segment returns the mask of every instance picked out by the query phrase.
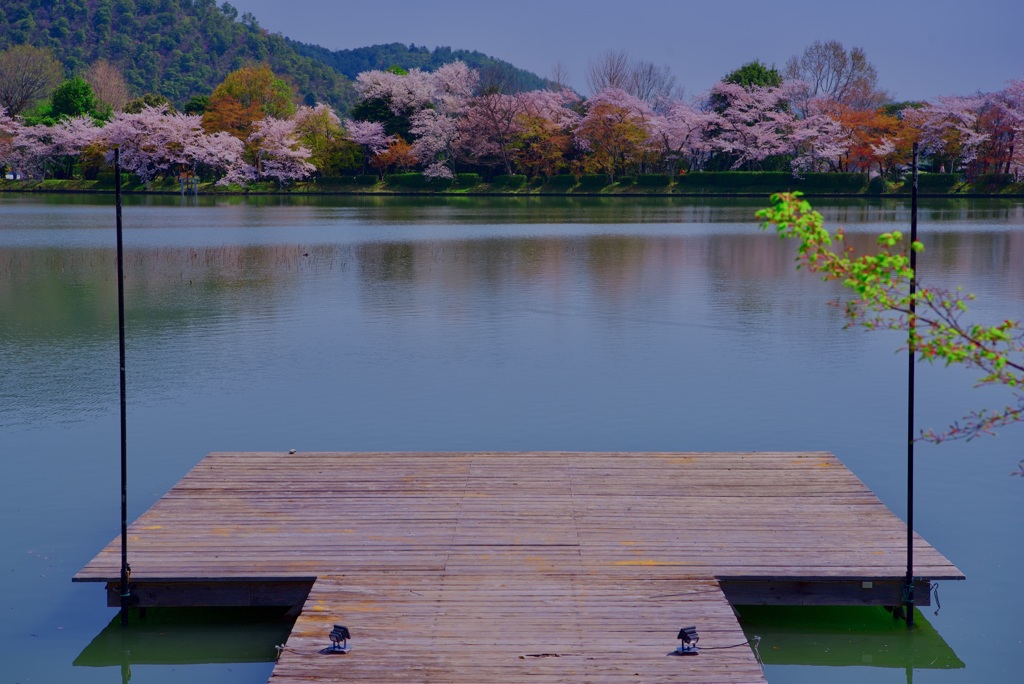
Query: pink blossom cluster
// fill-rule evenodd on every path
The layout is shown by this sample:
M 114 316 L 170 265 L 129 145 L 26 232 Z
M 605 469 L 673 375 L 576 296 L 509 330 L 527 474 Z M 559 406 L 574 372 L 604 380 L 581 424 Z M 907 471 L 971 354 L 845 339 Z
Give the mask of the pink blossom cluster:
M 157 176 L 184 170 L 195 172 L 200 167 L 205 167 L 219 174 L 225 174 L 242 164 L 243 145 L 241 141 L 223 132 L 208 134 L 202 129 L 202 116 L 168 113 L 166 109 L 147 107 L 137 114 L 121 113 L 99 131 L 97 140 L 107 149 L 120 148 L 122 169 L 135 173 L 143 182 L 149 182 Z M 113 155 L 109 151 L 108 161 Z
M 617 87 L 605 87 L 584 101 L 568 90 L 544 90 L 512 94 L 492 93 L 472 94 L 477 77 L 460 62 L 430 75 L 415 69 L 406 75 L 377 71 L 361 73 L 357 86 L 364 99 L 383 98 L 396 116 L 407 116 L 413 155 L 430 176 L 442 175 L 441 168 L 491 166 L 510 173 L 603 171 L 607 173 L 703 170 L 712 159 L 719 159 L 714 168 L 757 170 L 768 158 L 786 159 L 795 173 L 814 171 L 889 171 L 906 165 L 911 142 L 919 139 L 927 150 L 951 159 L 949 171 L 961 170 L 983 158 L 992 170 L 1019 174 L 1024 147 L 1020 140 L 1024 115 L 1024 81 L 1015 81 L 997 94 L 944 98 L 872 122 L 873 112 L 856 112 L 834 100 L 813 96 L 808 83 L 785 80 L 780 87 L 743 86 L 720 81 L 701 97 L 689 102 L 667 96 L 645 101 Z M 349 132 L 370 156 L 383 155 L 395 138 L 370 122 L 348 121 Z
M 911 142 L 917 142 L 952 172 L 1022 174 L 1024 162 L 1024 80 L 1015 80 L 1000 92 L 940 98 L 906 108 L 896 116 L 878 111 L 858 111 L 832 100 L 812 96 L 807 83 L 786 80 L 780 87 L 743 86 L 720 81 L 701 97 L 688 101 L 666 96 L 643 100 L 617 87 L 605 87 L 585 100 L 567 89 L 504 93 L 490 88 L 479 92 L 480 74 L 459 61 L 430 72 L 414 69 L 404 75 L 385 71 L 362 72 L 354 83 L 363 100 L 380 99 L 393 115 L 391 122 L 340 119 L 328 106 L 302 107 L 289 119 L 266 118 L 253 124 L 246 139 L 204 131 L 202 118 L 150 107 L 136 114 L 120 113 L 103 126 L 83 116 L 49 126 L 29 124 L 0 110 L 0 164 L 26 177 L 42 178 L 71 168 L 76 159 L 110 157 L 114 148 L 120 148 L 123 167 L 146 182 L 186 170 L 233 184 L 268 178 L 283 184 L 306 178 L 317 171 L 309 137 L 344 137 L 380 170 L 419 168 L 430 178 L 450 178 L 456 168 L 491 168 L 507 174 L 550 175 L 560 173 L 668 173 L 715 168 L 757 170 L 770 158 L 787 160 L 795 174 L 812 171 L 890 171 L 906 164 Z M 386 127 L 396 120 L 405 122 L 400 134 Z
M 300 109 L 296 116 L 288 120 L 266 118 L 255 123 L 253 132 L 245 142 L 225 132 L 206 133 L 200 116 L 169 112 L 164 108 L 147 107 L 138 113 L 120 113 L 104 126 L 97 126 L 90 117 L 73 118 L 52 126 L 23 124 L 16 119 L 0 114 L 0 163 L 11 167 L 23 177 L 44 178 L 49 171 L 64 160 L 76 158 L 92 148 L 111 162 L 114 148 L 119 149 L 122 168 L 147 183 L 160 176 L 203 171 L 220 178 L 220 183 L 243 182 L 260 179 L 274 179 L 282 184 L 309 176 L 316 169 L 308 160 L 311 152 L 301 145 L 295 129 L 300 118 L 309 108 Z

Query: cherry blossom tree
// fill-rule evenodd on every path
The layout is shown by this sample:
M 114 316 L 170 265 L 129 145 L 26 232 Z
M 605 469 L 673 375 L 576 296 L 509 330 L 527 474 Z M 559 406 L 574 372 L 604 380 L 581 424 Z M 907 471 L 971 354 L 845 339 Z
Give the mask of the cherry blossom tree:
M 556 90 L 540 90 L 527 92 L 522 94 L 524 101 L 524 113 L 541 117 L 549 121 L 554 125 L 566 131 L 572 131 L 578 126 L 582 117 L 578 110 L 581 101 L 579 95 L 566 88 Z
M 228 173 L 242 165 L 243 146 L 241 141 L 225 132 L 205 134 L 201 115 L 170 114 L 164 109 L 147 107 L 137 114 L 121 113 L 102 129 L 102 137 L 109 148 L 118 147 L 121 152 L 121 164 L 124 169 L 134 173 L 144 182 L 148 183 L 159 175 L 185 168 L 193 171 L 208 169 L 215 173 Z
M 411 131 L 416 139 L 412 147 L 413 153 L 420 162 L 428 167 L 425 172 L 428 177 L 447 178 L 454 177 L 448 164 L 453 155 L 452 148 L 458 129 L 458 123 L 455 117 L 435 109 L 426 109 L 413 116 Z
M 789 94 L 786 87 L 758 86 L 745 86 L 733 83 L 720 82 L 712 87 L 709 101 L 719 103 L 717 107 L 719 115 L 713 135 L 713 147 L 731 160 L 730 169 L 754 168 L 766 158 L 787 152 L 789 148 L 788 136 L 793 128 L 794 116 L 788 106 Z
M 7 162 L 23 177 L 45 179 L 46 175 L 55 165 L 59 155 L 53 144 L 53 129 L 42 124 L 29 126 L 25 126 L 19 122 L 13 122 L 6 126 L 13 134 L 7 147 Z
M 364 159 L 364 172 L 366 161 L 373 159 L 388 150 L 389 146 L 399 138 L 397 135 L 386 135 L 384 123 L 376 121 L 361 121 L 345 119 L 345 128 L 349 139 L 362 148 Z
M 372 70 L 359 73 L 353 85 L 362 100 L 383 100 L 393 113 L 398 114 L 419 110 L 431 102 L 435 87 L 433 76 L 428 72 L 415 68 L 403 74 L 392 70 Z
M 479 73 L 459 60 L 438 68 L 432 75 L 433 91 L 431 95 L 431 102 L 443 113 L 451 116 L 462 114 L 473 95 L 479 80 Z
M 412 151 L 426 168 L 424 173 L 429 178 L 451 178 L 453 174 L 448 166 L 454 155 L 454 145 L 457 139 L 459 119 L 464 115 L 479 78 L 477 72 L 459 61 L 443 66 L 431 74 L 429 81 L 432 87 L 430 98 L 431 107 L 425 108 L 412 115 L 410 131 L 415 138 Z
M 52 126 L 41 124 L 26 126 L 19 120 L 0 112 L 0 166 L 9 165 L 21 175 L 37 178 L 45 178 L 49 173 L 70 177 L 75 161 L 83 151 L 94 146 L 100 138 L 102 131 L 88 115 L 66 119 Z
M 513 143 L 520 130 L 520 114 L 525 110 L 526 98 L 521 94 L 510 95 L 499 93 L 489 93 L 474 98 L 469 102 L 464 115 L 459 121 L 455 144 L 456 157 L 471 164 L 500 165 L 506 174 L 513 174 Z
M 978 130 L 986 136 L 979 149 L 969 173 L 974 176 L 984 173 L 1011 173 L 1014 165 L 1015 149 L 1020 146 L 1024 132 L 1024 112 L 1022 108 L 1021 93 L 1023 89 L 1019 82 L 1012 82 L 1008 88 L 984 96 L 976 113 Z
M 479 81 L 479 74 L 459 60 L 430 72 L 413 69 L 404 73 L 397 70 L 377 70 L 360 73 L 354 85 L 362 100 L 353 110 L 354 119 L 372 120 L 382 124 L 386 134 L 398 134 L 412 142 L 412 150 L 421 163 L 427 166 L 428 176 L 451 177 L 451 171 L 448 165 L 454 154 L 454 146 L 458 130 L 458 120 L 462 117 Z
M 0 106 L 0 170 L 4 170 L 9 166 L 13 167 L 17 172 L 15 165 L 19 160 L 14 151 L 14 140 L 21 131 L 22 126 L 18 119 L 8 115 L 6 109 Z
M 1020 158 L 1022 142 L 1024 138 L 1024 81 L 1014 79 L 1005 89 L 992 93 L 980 93 L 969 96 L 952 96 L 940 97 L 918 109 L 905 109 L 902 113 L 905 120 L 914 128 L 923 147 L 927 153 L 949 164 L 951 169 L 964 170 L 970 178 L 986 173 L 1018 173 L 1021 168 Z
M 652 136 L 660 147 L 662 158 L 670 169 L 674 169 L 681 163 L 689 170 L 700 170 L 714 149 L 708 132 L 717 128 L 719 115 L 713 111 L 705 111 L 679 100 L 671 99 L 661 101 L 651 122 Z
M 981 146 L 988 136 L 979 129 L 977 112 L 982 108 L 985 96 L 977 95 L 968 97 L 953 96 L 941 97 L 919 109 L 908 108 L 902 111 L 903 118 L 916 129 L 923 152 L 949 160 L 951 170 L 965 167 L 975 160 Z
M 351 140 L 365 149 L 370 156 L 379 154 L 388 148 L 389 143 L 395 137 L 386 135 L 384 131 L 384 126 L 381 122 L 358 121 L 350 119 L 345 119 L 345 128 Z
M 789 138 L 792 157 L 791 165 L 795 173 L 811 172 L 839 171 L 843 160 L 850 150 L 850 141 L 842 125 L 837 121 L 823 112 L 817 112 L 812 100 L 809 115 L 802 119 L 795 120 Z
M 1009 151 L 1006 173 L 1013 173 L 1018 179 L 1024 171 L 1024 79 L 1012 80 L 1003 92 L 1003 97 L 1012 116 L 1013 138 L 1009 142 Z
M 247 141 L 255 152 L 255 179 L 273 178 L 282 186 L 289 182 L 304 179 L 317 169 L 309 160 L 312 151 L 302 145 L 296 132 L 297 123 L 295 119 L 280 119 L 268 117 L 255 123 L 253 132 Z
M 75 161 L 81 158 L 84 152 L 90 151 L 95 158 L 104 145 L 102 138 L 103 134 L 103 128 L 97 126 L 92 116 L 79 116 L 70 119 L 66 119 L 53 126 L 50 130 L 51 150 L 56 162 L 64 167 L 64 177 L 71 177 Z

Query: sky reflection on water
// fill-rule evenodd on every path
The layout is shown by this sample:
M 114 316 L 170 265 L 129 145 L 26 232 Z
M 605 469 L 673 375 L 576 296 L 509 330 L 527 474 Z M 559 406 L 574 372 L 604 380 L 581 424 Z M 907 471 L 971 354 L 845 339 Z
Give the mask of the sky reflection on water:
M 792 268 L 792 247 L 756 230 L 755 201 L 429 201 L 329 198 L 288 202 L 204 201 L 184 208 L 176 198 L 133 198 L 126 207 L 131 518 L 145 510 L 207 452 L 215 450 L 831 450 L 902 516 L 905 360 L 896 334 L 844 331 L 837 311 L 824 303 L 839 292 Z M 116 533 L 118 513 L 116 304 L 110 208 L 90 201 L 0 196 L 0 438 L 7 475 L 0 485 L 0 527 L 13 558 L 3 597 L 6 664 L 15 681 L 110 681 L 103 672 L 70 664 L 111 618 L 98 587 L 69 584 L 70 577 Z M 968 575 L 968 582 L 943 587 L 944 612 L 930 620 L 967 667 L 958 671 L 913 673 L 918 682 L 1012 681 L 1024 662 L 1017 626 L 1024 604 L 1012 585 L 1024 562 L 1013 532 L 1024 502 L 1024 483 L 1007 475 L 1022 456 L 1019 427 L 994 440 L 920 448 L 917 528 Z M 925 277 L 977 291 L 979 316 L 1024 318 L 1024 217 L 1020 202 L 959 201 L 924 204 Z M 971 378 L 958 370 L 920 367 L 919 424 L 939 425 L 1000 396 L 971 389 Z M 827 219 L 845 223 L 855 242 L 904 224 L 907 205 L 893 201 L 823 204 Z M 772 664 L 769 682 L 857 681 L 863 670 Z M 135 669 L 133 682 L 180 681 L 183 672 L 167 665 Z M 194 682 L 224 680 L 227 665 L 187 670 Z M 871 670 L 873 680 L 906 681 L 903 670 Z M 269 665 L 247 681 L 263 681 Z

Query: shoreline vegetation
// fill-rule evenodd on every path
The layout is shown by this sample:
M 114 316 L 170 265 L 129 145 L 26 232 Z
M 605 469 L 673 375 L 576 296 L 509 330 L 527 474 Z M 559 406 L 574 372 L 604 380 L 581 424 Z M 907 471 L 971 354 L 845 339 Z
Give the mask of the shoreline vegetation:
M 194 188 L 173 178 L 161 179 L 143 183 L 133 173 L 122 174 L 122 191 L 127 194 L 278 195 L 429 195 L 452 196 L 475 195 L 669 197 L 759 197 L 782 191 L 799 191 L 809 196 L 828 197 L 908 197 L 912 191 L 910 177 L 895 183 L 865 174 L 809 173 L 799 177 L 783 172 L 695 172 L 676 176 L 654 174 L 620 177 L 612 181 L 603 174 L 559 175 L 529 179 L 524 175 L 498 175 L 487 178 L 475 173 L 456 174 L 452 179 L 429 178 L 420 173 L 391 174 L 381 177 L 374 174 L 327 177 L 283 186 L 275 182 L 254 182 L 243 185 L 203 182 Z M 1013 182 L 1012 177 L 987 177 L 968 183 L 957 174 L 921 173 L 917 184 L 921 197 L 982 197 L 1011 198 L 1024 197 L 1024 182 Z M 95 180 L 69 179 L 0 179 L 0 193 L 113 193 L 115 184 L 114 173 L 103 173 Z
M 198 188 L 205 194 L 498 194 L 503 195 L 756 196 L 799 191 L 810 197 L 907 195 L 911 151 L 921 145 L 919 192 L 924 195 L 1024 195 L 1021 136 L 1024 107 L 1024 79 L 984 98 L 929 103 L 890 103 L 894 113 L 857 109 L 815 95 L 807 81 L 785 81 L 773 71 L 764 86 L 730 75 L 691 104 L 666 95 L 645 99 L 613 85 L 604 85 L 586 100 L 568 89 L 505 93 L 481 86 L 481 74 L 458 61 L 430 72 L 397 69 L 360 72 L 355 85 L 361 97 L 344 121 L 328 104 L 298 105 L 290 86 L 265 65 L 232 71 L 210 96 L 182 113 L 158 98 L 127 104 L 121 112 L 97 111 L 90 84 L 77 77 L 62 84 L 33 115 L 0 111 L 0 167 L 7 178 L 40 180 L 8 187 L 24 191 L 109 191 L 117 149 L 126 192 L 183 192 Z M 76 92 L 87 105 L 69 110 L 59 103 Z M 885 121 L 867 124 L 849 112 L 869 113 Z M 764 65 L 751 63 L 743 69 L 760 72 Z

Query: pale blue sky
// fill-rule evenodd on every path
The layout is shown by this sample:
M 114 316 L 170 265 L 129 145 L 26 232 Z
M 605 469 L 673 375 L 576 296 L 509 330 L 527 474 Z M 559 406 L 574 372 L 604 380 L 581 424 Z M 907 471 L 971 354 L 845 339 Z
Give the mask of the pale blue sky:
M 584 92 L 587 63 L 610 49 L 627 51 L 631 56 L 670 67 L 689 95 L 697 95 L 731 70 L 755 58 L 780 67 L 814 41 L 836 39 L 848 47 L 861 46 L 878 70 L 881 85 L 900 99 L 928 99 L 939 95 L 998 90 L 1011 78 L 1024 78 L 1024 0 L 841 0 L 777 0 L 771 3 L 754 0 L 500 0 L 228 0 L 241 12 L 252 12 L 266 30 L 333 49 L 352 48 L 381 43 L 397 42 L 478 50 L 548 77 L 556 61 L 566 65 L 574 87 Z

